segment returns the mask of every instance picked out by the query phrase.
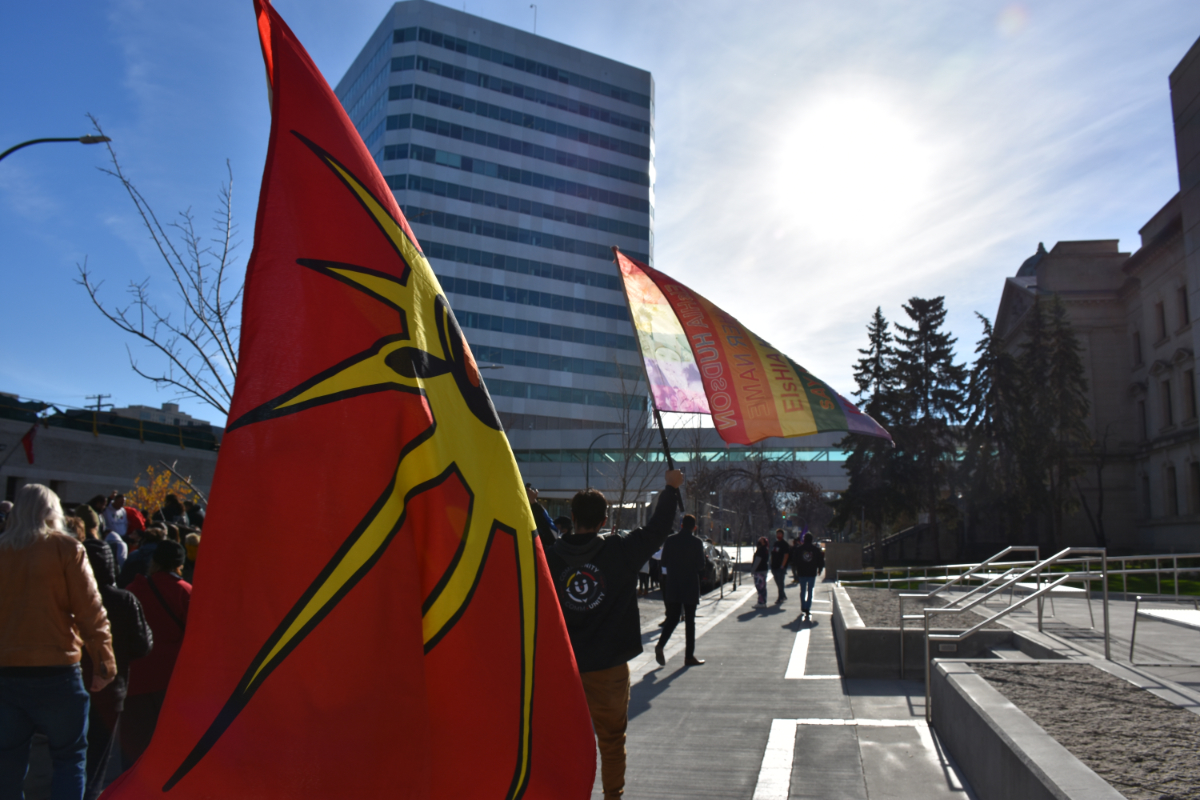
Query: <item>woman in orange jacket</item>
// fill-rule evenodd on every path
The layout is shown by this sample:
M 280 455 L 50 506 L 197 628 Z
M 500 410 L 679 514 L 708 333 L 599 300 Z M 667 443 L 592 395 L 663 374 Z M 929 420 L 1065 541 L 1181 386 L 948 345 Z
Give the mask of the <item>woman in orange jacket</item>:
M 20 797 L 34 732 L 47 736 L 53 765 L 52 798 L 81 798 L 84 790 L 89 696 L 83 685 L 80 663 L 85 645 L 96 668 L 89 689 L 97 693 L 115 678 L 116 668 L 109 623 L 83 547 L 75 538 L 62 532 L 63 513 L 58 496 L 44 485 L 28 484 L 18 491 L 13 509 L 0 540 L 0 796 Z

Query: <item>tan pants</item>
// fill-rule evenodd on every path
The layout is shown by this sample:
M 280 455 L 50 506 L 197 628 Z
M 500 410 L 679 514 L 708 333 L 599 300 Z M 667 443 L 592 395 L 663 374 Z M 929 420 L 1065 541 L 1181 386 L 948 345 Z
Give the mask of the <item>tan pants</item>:
M 597 738 L 601 761 L 601 777 L 605 800 L 611 800 L 622 797 L 625 783 L 626 753 L 625 747 L 630 693 L 630 667 L 625 663 L 607 669 L 581 673 L 582 683 Z

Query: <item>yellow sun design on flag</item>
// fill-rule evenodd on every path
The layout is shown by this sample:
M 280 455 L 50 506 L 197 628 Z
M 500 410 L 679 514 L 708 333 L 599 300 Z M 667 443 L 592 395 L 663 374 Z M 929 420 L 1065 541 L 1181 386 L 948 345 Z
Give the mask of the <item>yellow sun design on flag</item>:
M 399 311 L 400 330 L 234 421 L 228 431 L 374 391 L 402 391 L 425 395 L 434 422 L 402 449 L 391 483 L 264 644 L 215 720 L 162 790 L 169 790 L 204 757 L 272 672 L 372 568 L 405 521 L 408 504 L 415 496 L 457 475 L 470 496 L 467 518 L 455 556 L 422 604 L 422 631 L 426 654 L 437 645 L 467 609 L 479 581 L 496 532 L 513 536 L 518 579 L 517 595 L 522 643 L 520 739 L 513 779 L 505 798 L 521 797 L 529 779 L 537 593 L 532 514 L 511 451 L 468 346 L 426 259 L 381 202 L 348 170 L 321 147 L 295 133 L 345 185 L 377 225 L 400 260 L 401 276 L 344 263 L 301 259 L 299 264 L 336 280 Z

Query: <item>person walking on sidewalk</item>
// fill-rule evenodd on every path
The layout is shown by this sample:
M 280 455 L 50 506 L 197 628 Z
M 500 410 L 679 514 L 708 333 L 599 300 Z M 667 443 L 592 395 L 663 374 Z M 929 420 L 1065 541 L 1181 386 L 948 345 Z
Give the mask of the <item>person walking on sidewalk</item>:
M 700 596 L 700 579 L 706 565 L 703 543 L 694 534 L 696 522 L 695 517 L 689 514 L 684 516 L 680 532 L 669 537 L 663 547 L 663 560 L 667 568 L 667 577 L 664 589 L 667 617 L 655 649 L 656 659 L 659 665 L 666 665 L 664 648 L 683 614 L 685 625 L 685 666 L 702 666 L 704 661 L 695 657 L 695 615 Z
M 767 606 L 767 577 L 770 559 L 769 543 L 767 537 L 761 536 L 758 541 L 756 549 L 752 558 L 751 571 L 758 596 L 757 606 Z
M 771 546 L 770 568 L 778 590 L 776 605 L 782 604 L 786 598 L 785 585 L 786 568 L 788 563 L 791 551 L 791 546 L 786 540 L 783 528 L 776 530 L 776 540 Z
M 599 746 L 604 800 L 622 797 L 625 785 L 626 755 L 625 745 L 630 693 L 630 670 L 627 662 L 643 651 L 636 593 L 639 567 L 665 542 L 673 527 L 684 473 L 672 469 L 666 473 L 666 486 L 659 497 L 655 511 L 647 525 L 624 536 L 598 534 L 608 523 L 608 503 L 603 494 L 594 489 L 578 492 L 570 502 L 575 533 L 560 537 L 545 555 L 571 642 Z
M 819 573 L 824 569 L 825 559 L 823 550 L 813 542 L 813 535 L 805 532 L 802 544 L 796 547 L 793 553 L 793 564 L 798 573 L 801 598 L 801 609 L 805 618 L 811 620 L 811 608 L 816 578 Z

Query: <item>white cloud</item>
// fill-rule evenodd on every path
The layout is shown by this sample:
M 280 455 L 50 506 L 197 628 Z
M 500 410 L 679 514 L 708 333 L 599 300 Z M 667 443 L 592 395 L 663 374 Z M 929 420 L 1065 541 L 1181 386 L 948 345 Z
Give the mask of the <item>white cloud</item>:
M 979 332 L 972 312 L 994 313 L 1003 283 L 1042 240 L 1120 237 L 1124 250 L 1136 247 L 1136 231 L 1177 189 L 1166 76 L 1200 33 L 1200 6 L 1192 0 L 1097 4 L 1086 0 L 963 3 L 959 0 L 812 2 L 681 0 L 587 2 L 539 3 L 538 33 L 652 71 L 656 82 L 657 208 L 655 265 L 712 298 L 844 393 L 870 313 L 878 305 L 894 320 L 907 297 L 945 294 L 964 359 Z M 26 53 L 11 33 L 0 36 L 30 82 L 65 58 L 78 76 L 116 50 L 120 74 L 103 80 L 123 89 L 84 110 L 98 110 L 134 179 L 165 217 L 190 206 L 206 221 L 228 157 L 233 159 L 246 256 L 268 123 L 261 60 L 249 1 L 180 4 L 109 0 L 106 22 L 59 51 L 48 42 Z M 110 287 L 151 269 L 153 258 L 119 191 L 99 183 L 66 195 L 45 175 L 23 172 L 8 158 L 0 171 L 0 202 L 25 222 L 4 229 L 6 263 L 48 261 L 67 271 L 54 279 L 64 285 L 78 253 L 89 253 L 94 266 L 111 269 Z M 388 2 L 280 0 L 275 4 L 332 83 L 336 83 L 389 7 Z M 527 30 L 533 25 L 528 2 L 466 0 L 467 11 Z M 51 300 L 11 316 L 6 324 L 26 327 L 59 311 Z M 63 104 L 59 86 L 50 80 L 36 90 L 47 106 L 20 112 L 32 117 Z M 32 5 L 12 31 L 43 25 Z M 41 386 L 27 365 L 5 379 Z M 96 319 L 80 317 L 73 331 L 96 331 Z

